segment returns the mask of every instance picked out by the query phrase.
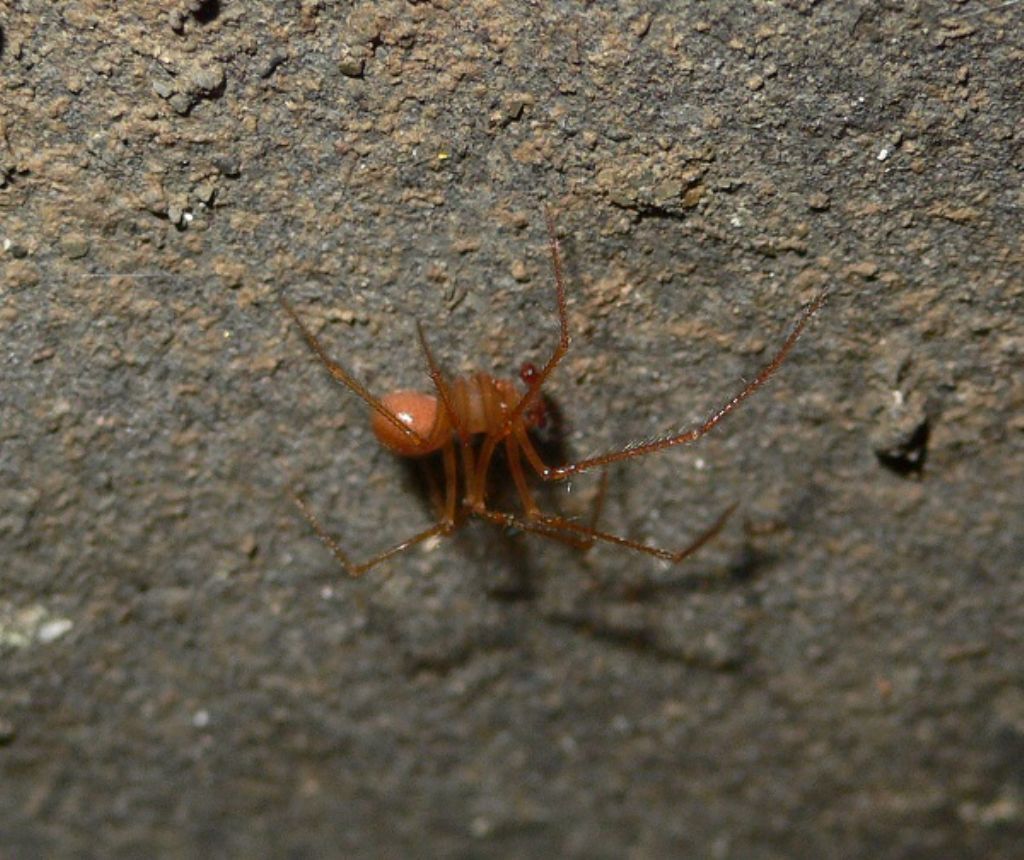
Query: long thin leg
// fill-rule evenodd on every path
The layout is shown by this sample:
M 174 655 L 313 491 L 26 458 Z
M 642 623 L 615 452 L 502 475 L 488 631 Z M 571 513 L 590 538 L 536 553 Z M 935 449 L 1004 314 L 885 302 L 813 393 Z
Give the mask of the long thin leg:
M 535 519 L 525 519 L 503 512 L 487 510 L 475 511 L 475 515 L 504 527 L 516 528 L 563 541 L 567 533 L 582 536 L 584 548 L 595 540 L 614 544 L 651 555 L 674 564 L 679 562 L 696 552 L 718 534 L 736 507 L 734 503 L 723 512 L 713 524 L 682 550 L 674 551 L 646 544 L 576 523 L 557 516 L 542 515 Z
M 297 494 L 289 490 L 293 500 L 318 537 L 330 550 L 349 575 L 354 578 L 361 576 L 366 571 L 389 558 L 410 548 L 436 535 L 446 534 L 452 530 L 453 524 L 447 521 L 442 521 L 408 538 L 361 563 L 355 563 L 323 526 L 309 507 Z
M 533 517 L 534 521 L 544 525 L 584 535 L 583 548 L 589 548 L 597 539 L 621 545 L 657 556 L 676 564 L 697 551 L 719 533 L 735 509 L 737 504 L 731 505 L 715 522 L 712 526 L 682 550 L 675 552 L 654 547 L 604 532 L 596 528 L 606 495 L 608 474 L 606 469 L 602 469 L 599 490 L 592 510 L 589 526 L 583 526 L 559 516 L 537 514 Z M 520 431 L 516 437 L 529 459 L 531 453 L 540 459 L 526 431 Z
M 565 282 L 557 232 L 553 217 L 549 209 L 545 207 L 545 218 L 549 239 L 555 285 L 557 312 L 559 323 L 559 340 L 547 362 L 530 380 L 526 391 L 505 418 L 501 431 L 488 436 L 483 443 L 478 461 L 480 475 L 485 476 L 497 444 L 517 426 L 522 426 L 522 417 L 527 409 L 534 403 L 539 396 L 544 383 L 568 351 L 570 340 L 565 292 Z
M 632 443 L 623 449 L 560 466 L 550 467 L 544 464 L 533 445 L 524 446 L 524 454 L 543 480 L 560 480 L 598 466 L 603 466 L 678 445 L 692 443 L 709 432 L 772 377 L 787 357 L 814 314 L 821 308 L 828 298 L 828 293 L 824 292 L 805 308 L 793 329 L 774 356 L 747 385 L 699 426 L 682 432 L 644 442 Z
M 545 365 L 532 377 L 524 394 L 506 417 L 502 435 L 508 432 L 515 423 L 520 420 L 525 411 L 534 403 L 547 379 L 568 351 L 570 343 L 565 292 L 565 283 L 559 242 L 553 217 L 550 210 L 545 208 L 545 218 L 549 239 L 556 290 L 556 298 L 559 323 L 559 341 Z
M 289 488 L 289 493 L 299 509 L 323 543 L 328 547 L 350 576 L 357 577 L 377 564 L 435 535 L 451 533 L 457 523 L 457 466 L 453 444 L 448 444 L 442 450 L 445 485 L 444 499 L 438 512 L 440 519 L 434 526 L 424 530 L 359 564 L 354 563 L 349 556 L 326 530 L 311 509 L 298 494 Z M 430 476 L 431 494 L 436 503 L 440 502 L 435 480 Z
M 526 437 L 526 444 L 530 444 L 526 431 L 521 429 L 516 432 L 514 437 L 507 437 L 505 441 L 508 460 L 508 467 L 520 496 L 524 514 L 529 519 L 535 521 L 544 521 L 545 517 L 536 505 L 523 471 L 519 448 L 523 437 Z M 603 506 L 607 488 L 607 470 L 602 470 L 598 491 L 590 514 L 588 532 L 594 532 Z M 593 536 L 582 539 L 574 539 L 564 541 L 584 550 L 589 549 L 594 542 Z M 565 539 L 563 535 L 553 533 L 549 536 Z
M 515 452 L 509 451 L 509 467 L 523 500 L 524 513 L 531 518 L 538 518 L 542 515 L 533 500 L 523 473 L 519 453 L 520 447 L 530 458 L 531 452 L 536 459 L 540 459 L 526 429 L 521 424 L 514 432 Z M 608 472 L 604 468 L 601 473 L 599 488 L 593 504 L 589 522 L 589 529 L 595 529 L 603 507 L 607 489 Z M 513 439 L 506 439 L 506 445 L 511 448 Z M 593 544 L 592 539 L 584 543 L 585 548 Z
M 531 520 L 539 516 L 539 510 L 530 490 L 522 466 L 518 442 L 512 435 L 505 439 L 508 469 L 511 474 L 522 504 L 524 515 Z
M 433 383 L 450 424 L 460 439 L 460 446 L 463 463 L 464 479 L 467 496 L 472 500 L 476 499 L 477 483 L 475 476 L 477 472 L 477 463 L 471 435 L 462 422 L 459 411 L 455 406 L 453 392 L 445 380 L 441 369 L 427 341 L 424 328 L 417 320 L 417 333 L 427 362 L 429 375 Z M 448 481 L 453 487 L 455 483 L 454 478 Z
M 597 531 L 597 525 L 605 502 L 608 480 L 608 470 L 602 470 L 598 490 L 592 506 L 587 528 L 587 533 L 591 535 Z M 592 535 L 579 540 L 574 544 L 584 551 L 588 550 L 593 546 L 595 539 Z M 561 538 L 553 531 L 550 536 Z M 544 520 L 546 516 L 542 515 L 537 519 Z
M 375 411 L 381 415 L 417 445 L 423 445 L 425 441 L 414 431 L 403 422 L 364 386 L 359 382 L 340 365 L 329 357 L 318 339 L 304 323 L 293 308 L 283 296 L 278 296 L 280 304 L 298 327 L 309 348 L 334 379 L 348 388 L 367 403 Z
M 445 501 L 441 491 L 434 471 L 431 467 L 433 464 L 426 458 L 420 458 L 418 462 L 424 480 L 426 484 L 431 503 L 436 516 L 441 517 L 445 509 Z
M 444 375 L 427 341 L 424 328 L 421 322 L 417 320 L 416 325 L 418 338 L 428 366 L 428 373 L 441 401 L 444 410 L 452 426 L 463 441 L 469 441 L 468 429 L 463 427 L 458 412 L 455 407 L 451 389 L 444 378 Z
M 458 518 L 457 509 L 458 478 L 456 458 L 453 443 L 448 443 L 442 450 L 445 479 L 445 505 L 443 517 L 443 522 L 447 523 L 450 529 L 455 527 Z
M 495 515 L 502 516 L 501 512 L 487 510 L 481 517 L 506 528 L 522 528 L 527 531 L 567 545 L 577 550 L 585 552 L 591 548 L 594 542 L 593 538 L 580 538 L 569 532 L 545 528 L 536 524 L 531 528 L 519 525 L 521 522 L 530 523 L 529 520 L 512 523 L 497 519 Z
M 430 468 L 432 464 L 425 459 L 420 459 L 420 463 L 427 485 L 429 495 L 436 514 L 440 522 L 455 523 L 457 503 L 456 499 L 457 483 L 457 468 L 453 445 L 449 444 L 442 449 L 443 469 L 445 481 L 445 489 L 443 495 L 440 489 L 433 469 Z
M 525 477 L 519 464 L 519 474 L 522 484 L 516 483 L 526 510 L 533 510 L 524 519 L 485 508 L 472 509 L 471 513 L 491 522 L 510 528 L 519 527 L 561 542 L 580 550 L 588 550 L 595 540 L 589 537 L 581 538 L 570 532 L 539 526 L 535 518 L 541 516 L 533 501 L 525 481 Z M 510 453 L 510 465 L 517 454 Z M 515 470 L 511 471 L 515 477 Z

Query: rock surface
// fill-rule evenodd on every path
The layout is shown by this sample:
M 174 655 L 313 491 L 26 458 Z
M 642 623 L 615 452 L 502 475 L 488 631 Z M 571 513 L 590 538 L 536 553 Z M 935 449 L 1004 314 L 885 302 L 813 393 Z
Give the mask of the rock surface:
M 1024 268 L 1022 218 L 1024 3 L 620 2 L 178 2 L 25 1 L 0 7 L 0 809 L 0 856 L 574 857 L 1015 857 L 1024 838 Z M 716 542 L 676 569 L 610 546 L 587 552 L 474 524 L 349 581 L 292 506 L 285 489 L 294 484 L 354 555 L 366 556 L 430 523 L 406 470 L 374 445 L 363 405 L 318 368 L 275 299 L 285 293 L 337 359 L 377 391 L 427 384 L 413 322 L 422 319 L 445 367 L 515 376 L 521 361 L 543 362 L 557 335 L 543 207 L 556 213 L 566 255 L 573 347 L 548 389 L 566 418 L 566 448 L 578 457 L 701 421 L 764 362 L 802 305 L 827 286 L 833 295 L 774 382 L 701 443 L 611 469 L 604 527 L 668 547 L 682 546 L 734 500 L 741 508 Z M 597 479 L 586 475 L 545 501 L 584 517 Z

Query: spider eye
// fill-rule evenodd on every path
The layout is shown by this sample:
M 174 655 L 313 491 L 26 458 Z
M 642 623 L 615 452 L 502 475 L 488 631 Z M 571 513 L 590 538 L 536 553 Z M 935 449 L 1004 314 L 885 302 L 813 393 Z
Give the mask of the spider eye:
M 535 365 L 530 362 L 524 362 L 520 369 L 520 377 L 524 384 L 528 385 L 538 376 L 538 371 Z

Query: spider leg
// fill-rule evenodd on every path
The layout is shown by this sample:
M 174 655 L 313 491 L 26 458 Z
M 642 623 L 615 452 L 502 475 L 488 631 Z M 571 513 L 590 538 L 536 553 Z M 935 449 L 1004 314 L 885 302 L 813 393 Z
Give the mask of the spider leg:
M 548 519 L 539 509 L 533 497 L 523 471 L 520 453 L 520 435 L 526 435 L 524 430 L 516 433 L 514 437 L 506 437 L 505 442 L 509 469 L 520 497 L 524 515 L 530 521 L 536 523 L 543 522 Z M 602 510 L 607 487 L 607 470 L 602 470 L 599 488 L 591 512 L 588 530 L 593 531 Z M 581 539 L 570 535 L 561 530 L 557 531 L 543 530 L 546 536 L 562 541 L 582 550 L 590 549 L 594 542 L 594 537 L 588 536 Z
M 737 504 L 733 504 L 722 513 L 713 524 L 688 545 L 677 551 L 673 551 L 636 541 L 573 522 L 558 516 L 540 515 L 535 519 L 525 519 L 503 512 L 487 510 L 472 512 L 477 516 L 507 528 L 515 528 L 565 542 L 570 535 L 580 535 L 581 548 L 585 548 L 595 541 L 606 542 L 651 555 L 674 564 L 679 562 L 696 552 L 719 533 L 735 509 Z
M 420 459 L 419 464 L 426 483 L 431 502 L 440 522 L 455 522 L 457 504 L 456 500 L 457 478 L 457 468 L 453 445 L 449 444 L 442 449 L 442 461 L 445 486 L 442 494 L 432 463 L 425 458 Z
M 622 449 L 572 463 L 551 467 L 546 465 L 532 444 L 524 445 L 524 453 L 531 465 L 542 479 L 552 481 L 562 480 L 577 473 L 678 445 L 691 443 L 707 434 L 744 401 L 764 385 L 776 372 L 785 360 L 815 313 L 821 308 L 828 298 L 828 293 L 824 292 L 805 308 L 788 336 L 772 358 L 749 383 L 701 424 L 689 430 L 630 445 Z
M 508 463 L 508 469 L 511 474 L 522 504 L 524 515 L 530 519 L 535 519 L 540 512 L 529 488 L 522 466 L 518 441 L 512 436 L 505 438 L 505 444 Z
M 480 452 L 479 461 L 481 473 L 486 474 L 492 456 L 498 442 L 509 434 L 515 426 L 522 425 L 522 418 L 526 410 L 536 401 L 545 382 L 568 351 L 570 340 L 565 291 L 565 282 L 559 242 L 555 222 L 550 210 L 545 207 L 545 219 L 549 240 L 555 284 L 556 303 L 559 326 L 559 340 L 547 362 L 531 379 L 525 392 L 505 418 L 500 432 L 490 435 L 484 442 Z
M 471 435 L 461 419 L 462 412 L 456 406 L 455 397 L 465 398 L 464 388 L 458 386 L 455 390 L 446 382 L 442 371 L 427 341 L 423 325 L 417 320 L 417 334 L 428 365 L 428 372 L 437 392 L 444 411 L 455 433 L 459 436 L 464 474 L 463 478 L 467 496 L 471 499 L 477 498 L 479 484 L 479 497 L 482 505 L 482 493 L 483 475 L 478 482 L 475 477 L 478 473 L 478 462 L 476 458 Z M 454 492 L 456 479 L 453 475 L 448 481 Z
M 607 470 L 602 468 L 601 482 L 588 527 L 558 516 L 539 514 L 533 521 L 539 525 L 569 531 L 583 536 L 583 548 L 588 548 L 597 540 L 620 545 L 676 563 L 695 553 L 718 534 L 737 507 L 736 503 L 729 506 L 714 523 L 687 546 L 675 552 L 646 544 L 599 530 L 596 526 L 603 506 L 607 487 Z M 545 466 L 528 436 L 524 431 L 517 434 L 517 439 L 531 465 L 540 473 Z
M 547 362 L 531 379 L 524 394 L 506 417 L 502 435 L 506 434 L 538 397 L 544 383 L 568 351 L 570 340 L 565 292 L 565 282 L 559 242 L 556 227 L 550 209 L 545 208 L 545 217 L 555 281 L 557 310 L 559 325 L 559 340 Z
M 324 527 L 307 503 L 289 486 L 288 493 L 315 533 L 328 548 L 351 577 L 359 577 L 367 570 L 433 536 L 449 534 L 458 525 L 458 516 L 456 492 L 457 488 L 457 468 L 453 445 L 449 444 L 442 449 L 443 464 L 445 476 L 445 490 L 443 503 L 436 482 L 432 475 L 428 478 L 432 498 L 438 507 L 439 519 L 433 526 L 425 529 L 360 563 L 355 563 L 332 535 Z
M 430 498 L 433 510 L 439 514 L 444 510 L 444 500 L 434 471 L 431 467 L 433 464 L 429 462 L 427 458 L 420 458 L 418 464 Z
M 416 444 L 421 445 L 426 441 L 404 423 L 363 385 L 339 364 L 328 356 L 320 341 L 304 323 L 290 304 L 282 295 L 277 298 L 282 307 L 298 327 L 309 348 L 334 379 L 348 388 L 363 400 L 375 411 L 381 415 Z
M 428 366 L 428 373 L 441 401 L 444 410 L 452 426 L 463 441 L 469 441 L 468 429 L 463 426 L 459 416 L 459 412 L 455 407 L 452 390 L 445 379 L 442 371 L 427 341 L 424 327 L 418 319 L 416 325 L 418 338 Z
M 550 529 L 536 526 L 536 522 L 543 516 L 534 500 L 524 473 L 517 439 L 511 436 L 505 438 L 506 453 L 508 461 L 507 465 L 517 490 L 523 508 L 525 520 L 504 513 L 487 509 L 485 505 L 472 508 L 472 512 L 484 519 L 508 527 L 520 527 L 528 531 L 533 531 L 581 550 L 587 550 L 593 543 L 593 538 L 580 538 L 563 530 Z M 595 524 L 593 515 L 591 525 Z
M 524 485 L 526 481 L 522 475 L 521 462 L 519 456 L 518 448 L 522 448 L 528 459 L 533 455 L 539 462 L 539 457 L 527 431 L 520 427 L 514 432 L 517 448 L 515 456 L 509 455 L 510 469 L 515 480 L 517 470 Z M 602 512 L 607 490 L 608 476 L 607 469 L 602 468 L 598 490 L 593 503 L 589 523 L 589 529 L 594 530 Z M 543 516 L 534 504 L 531 508 L 524 503 L 524 513 L 531 518 L 542 518 Z M 581 543 L 581 548 L 589 548 L 595 540 L 591 538 Z M 532 501 L 527 488 L 526 497 Z M 510 444 L 512 440 L 506 439 L 506 445 Z M 521 489 L 519 495 L 524 496 Z M 511 467 L 514 460 L 515 466 Z
M 473 515 L 507 529 L 517 529 L 539 535 L 568 545 L 576 549 L 584 551 L 590 548 L 594 541 L 590 538 L 581 538 L 568 531 L 546 526 L 537 520 L 526 519 L 515 515 L 489 509 L 484 509 L 477 511 L 471 511 Z
M 443 520 L 362 562 L 356 563 L 332 536 L 326 530 L 304 500 L 294 491 L 289 490 L 292 499 L 319 538 L 333 554 L 349 576 L 356 578 L 378 564 L 436 535 L 448 534 L 455 525 L 451 522 Z

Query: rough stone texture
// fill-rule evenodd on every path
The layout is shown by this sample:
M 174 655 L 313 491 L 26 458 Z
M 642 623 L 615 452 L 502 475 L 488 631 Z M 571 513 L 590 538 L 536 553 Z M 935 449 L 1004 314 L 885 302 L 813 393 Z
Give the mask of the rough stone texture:
M 395 2 L 212 0 L 177 3 L 22 0 L 0 6 L 0 331 L 0 856 L 892 857 L 1017 857 L 1024 835 L 1024 435 L 1022 193 L 1024 4 L 988 2 Z M 556 211 L 567 254 L 574 347 L 549 389 L 569 420 L 567 447 L 579 456 L 700 420 L 763 362 L 801 305 L 826 285 L 834 295 L 777 379 L 702 444 L 626 464 L 611 471 L 605 526 L 670 547 L 682 545 L 735 499 L 742 508 L 715 543 L 677 569 L 607 546 L 587 553 L 477 525 L 348 581 L 285 495 L 291 480 L 355 554 L 366 555 L 429 522 L 404 470 L 373 444 L 362 405 L 316 366 L 274 298 L 284 291 L 337 357 L 377 390 L 425 383 L 412 321 L 422 319 L 448 368 L 514 374 L 521 360 L 542 361 L 556 334 L 542 207 Z M 596 484 L 585 476 L 551 501 L 581 515 Z

